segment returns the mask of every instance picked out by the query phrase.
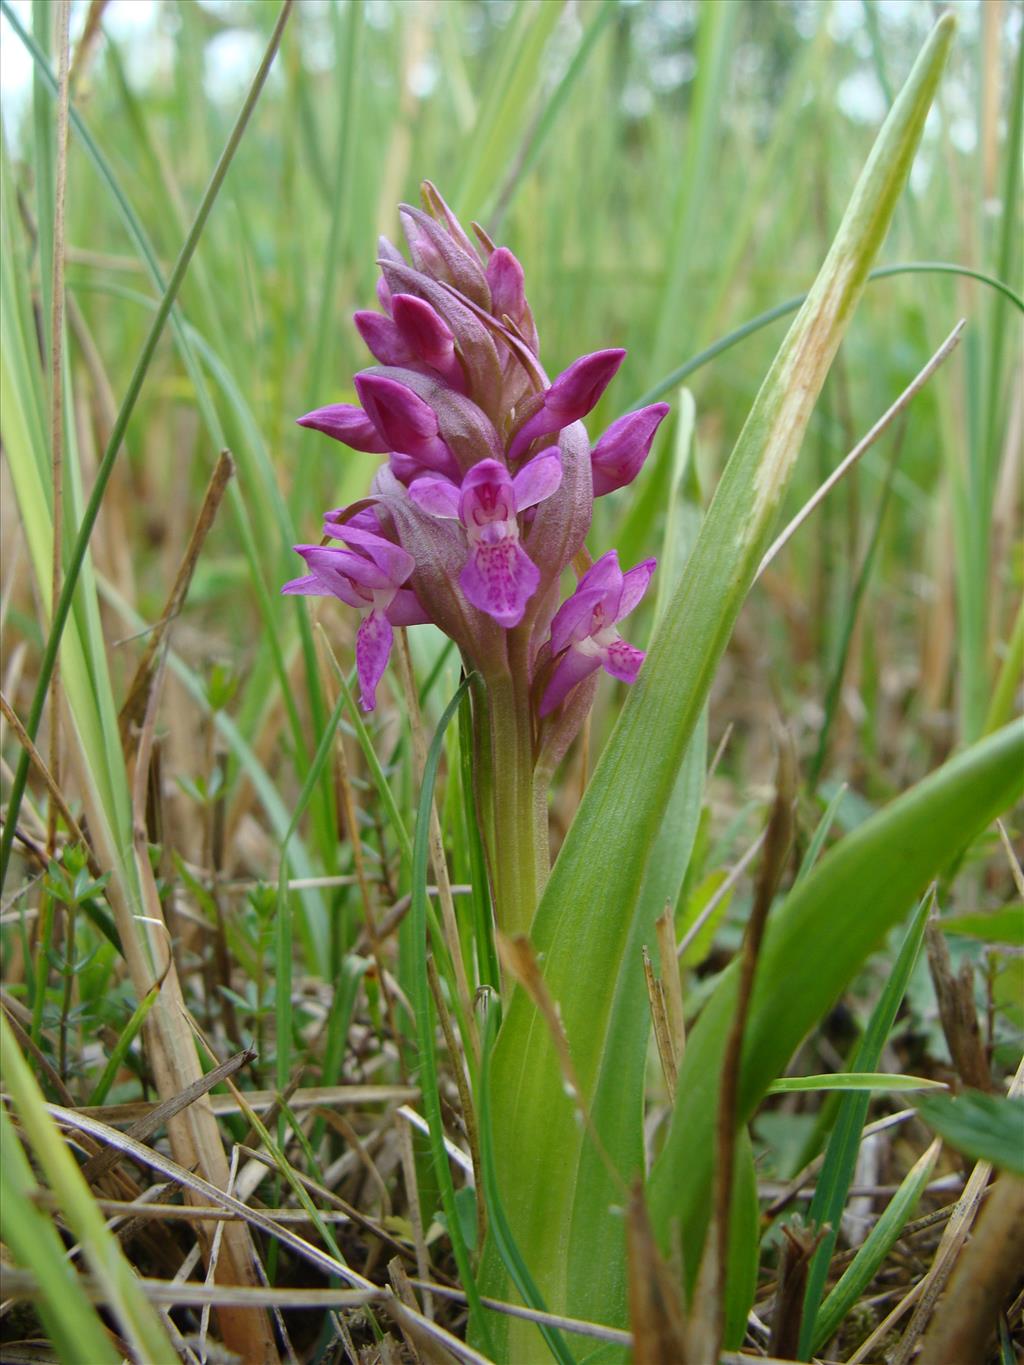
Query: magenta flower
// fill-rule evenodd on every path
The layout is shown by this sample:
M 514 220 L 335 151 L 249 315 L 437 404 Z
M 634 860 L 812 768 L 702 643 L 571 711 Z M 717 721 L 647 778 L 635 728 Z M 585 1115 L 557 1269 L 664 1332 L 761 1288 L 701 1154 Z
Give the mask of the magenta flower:
M 616 678 L 628 683 L 635 681 L 645 653 L 623 640 L 615 625 L 633 610 L 644 595 L 656 565 L 654 558 L 642 562 L 624 574 L 619 567 L 616 551 L 612 550 L 596 561 L 580 580 L 574 593 L 560 607 L 551 624 L 551 651 L 555 666 L 541 701 L 540 716 L 546 716 L 562 703 L 572 689 L 600 667 Z
M 593 448 L 591 459 L 595 497 L 604 495 L 631 483 L 640 471 L 649 452 L 658 428 L 669 411 L 669 406 L 664 403 L 658 403 L 628 414 L 613 423 Z
M 469 602 L 506 628 L 518 625 L 541 580 L 540 572 L 520 544 L 517 514 L 552 496 L 563 478 L 558 448 L 548 449 L 527 463 L 513 479 L 503 464 L 486 459 L 471 467 L 460 488 L 443 478 L 423 477 L 410 484 L 409 493 L 414 502 L 432 515 L 446 519 L 459 519 L 467 535 L 468 558 L 458 581 Z
M 356 634 L 356 660 L 363 708 L 369 712 L 375 708 L 376 689 L 389 659 L 393 638 L 392 627 L 427 623 L 429 619 L 413 591 L 402 586 L 413 572 L 414 560 L 403 549 L 371 531 L 348 524 L 327 523 L 326 532 L 349 543 L 351 549 L 310 545 L 295 546 L 311 572 L 284 585 L 283 594 L 333 596 L 353 607 L 369 609 Z
M 540 362 L 540 343 L 519 260 L 475 225 L 475 246 L 430 182 L 422 186 L 426 211 L 402 205 L 399 212 L 409 257 L 383 237 L 379 243 L 378 311 L 358 311 L 354 321 L 376 364 L 354 376 L 359 405 L 338 403 L 312 411 L 298 421 L 357 450 L 384 455 L 365 504 L 329 514 L 325 530 L 345 547 L 298 546 L 310 572 L 285 586 L 284 592 L 335 597 L 365 612 L 355 643 L 363 704 L 371 710 L 396 625 L 430 621 L 456 641 L 464 662 L 507 697 L 509 680 L 526 703 L 531 731 L 527 750 L 564 753 L 589 703 L 580 691 L 569 708 L 562 705 L 578 682 L 601 667 L 627 681 L 635 677 L 643 655 L 620 639 L 614 625 L 639 600 L 654 562 L 621 575 L 613 553 L 589 569 L 568 601 L 558 608 L 561 576 L 583 550 L 596 497 L 628 484 L 641 468 L 667 407 L 661 403 L 615 421 L 593 449 L 580 420 L 594 409 L 622 363 L 625 352 L 611 347 L 582 356 L 550 381 Z M 543 696 L 539 714 L 527 699 Z

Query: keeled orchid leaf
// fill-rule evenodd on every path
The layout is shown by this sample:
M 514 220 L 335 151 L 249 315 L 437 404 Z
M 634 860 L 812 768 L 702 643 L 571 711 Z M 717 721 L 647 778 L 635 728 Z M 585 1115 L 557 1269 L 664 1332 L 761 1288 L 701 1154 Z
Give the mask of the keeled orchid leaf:
M 819 276 L 767 375 L 724 473 L 680 583 L 655 634 L 645 667 L 626 702 L 566 840 L 533 922 L 532 936 L 551 994 L 558 1003 L 585 1095 L 594 1096 L 611 1082 L 605 1071 L 609 1017 L 628 980 L 642 970 L 636 949 L 640 890 L 677 774 L 732 628 L 772 532 L 813 407 L 888 227 L 912 161 L 956 26 L 948 14 L 937 23 L 876 142 Z M 601 1137 L 606 1159 L 582 1162 L 590 1142 L 565 1095 L 549 1039 L 530 1002 L 520 992 L 511 1002 L 494 1058 L 496 1156 L 513 1232 L 551 1308 L 615 1324 L 626 1317 L 622 1191 L 643 1164 L 641 1124 L 619 1123 Z M 643 1067 L 647 1034 L 646 1016 L 623 1021 L 631 1046 L 617 1040 L 617 1066 Z M 525 1361 L 537 1356 L 536 1330 L 517 1323 L 508 1326 L 504 1358 Z M 678 1207 L 678 1191 L 660 1188 L 652 1212 L 663 1220 Z M 485 1290 L 502 1293 L 504 1275 L 493 1257 L 484 1266 Z M 704 1128 L 704 1155 L 710 1163 L 713 1143 Z M 688 1249 L 698 1248 L 703 1229 L 695 1227 Z M 703 1199 L 707 1199 L 709 1165 L 704 1167 Z M 680 1090 L 677 1112 L 691 1100 Z

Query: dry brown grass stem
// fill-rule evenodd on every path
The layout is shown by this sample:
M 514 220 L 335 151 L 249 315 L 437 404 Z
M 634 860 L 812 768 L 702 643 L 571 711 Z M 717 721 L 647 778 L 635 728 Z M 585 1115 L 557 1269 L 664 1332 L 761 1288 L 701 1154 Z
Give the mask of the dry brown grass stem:
M 395 1117 L 403 1179 L 405 1184 L 409 1219 L 412 1227 L 417 1273 L 422 1280 L 429 1280 L 429 1254 L 427 1250 L 422 1218 L 420 1196 L 416 1167 L 412 1125 L 406 1115 L 399 1110 Z M 432 1319 L 436 1316 L 432 1294 L 428 1290 L 424 1297 L 424 1312 Z
M 139 722 L 145 710 L 160 651 L 172 623 L 183 607 L 198 560 L 235 468 L 230 451 L 221 450 L 208 485 L 198 514 L 161 616 L 150 633 L 146 648 L 138 664 L 118 717 L 119 730 L 127 751 L 131 751 L 129 737 L 133 726 Z
M 918 1344 L 930 1321 L 939 1298 L 948 1284 L 969 1237 L 989 1185 L 993 1169 L 991 1162 L 979 1161 L 973 1169 L 964 1190 L 950 1217 L 930 1269 L 919 1283 L 919 1296 L 912 1318 L 889 1365 L 907 1365 L 916 1352 Z M 1024 1092 L 1024 1060 L 1022 1060 L 1008 1090 L 1011 1097 Z
M 577 1335 L 627 1347 L 632 1345 L 632 1334 L 626 1331 L 576 1318 L 545 1312 L 481 1295 L 481 1302 L 484 1306 L 511 1317 L 516 1317 L 529 1321 L 552 1326 Z M 438 1297 L 462 1304 L 468 1303 L 467 1295 L 462 1290 L 432 1282 L 412 1279 L 411 1283 L 417 1288 L 428 1289 Z
M 978 1220 L 977 1227 L 954 1272 L 947 1294 L 941 1301 L 925 1338 L 917 1365 L 959 1365 L 966 1361 L 983 1360 L 996 1328 L 997 1318 L 1013 1291 L 1024 1262 L 1024 1182 L 1006 1172 L 995 1183 Z
M 674 1104 L 678 1077 L 677 1058 L 669 1020 L 665 989 L 662 981 L 655 974 L 648 948 L 645 944 L 642 948 L 642 960 L 654 1037 L 670 1104 Z M 670 960 L 678 975 L 674 955 Z
M 661 980 L 667 1011 L 670 1038 L 677 1067 L 682 1058 L 686 1040 L 685 1017 L 680 971 L 675 957 L 674 916 L 672 902 L 668 902 L 655 924 L 661 967 Z
M 71 837 L 83 850 L 87 859 L 90 872 L 94 877 L 99 877 L 101 869 L 89 842 L 67 804 L 56 778 L 39 752 L 4 694 L 0 691 L 0 711 L 10 726 L 18 742 L 28 753 L 30 760 L 42 779 L 49 795 L 52 808 L 63 819 Z
M 52 564 L 50 618 L 55 618 L 62 587 L 63 550 L 63 458 L 64 424 L 63 362 L 65 237 L 65 220 L 69 109 L 69 34 L 70 0 L 59 0 L 55 11 L 58 55 L 58 86 L 56 118 L 55 190 L 51 287 L 50 346 L 52 517 Z M 49 701 L 50 728 L 49 767 L 56 783 L 60 782 L 60 661 L 58 656 L 51 679 Z M 47 851 L 52 857 L 56 834 L 56 809 L 51 803 L 47 824 Z

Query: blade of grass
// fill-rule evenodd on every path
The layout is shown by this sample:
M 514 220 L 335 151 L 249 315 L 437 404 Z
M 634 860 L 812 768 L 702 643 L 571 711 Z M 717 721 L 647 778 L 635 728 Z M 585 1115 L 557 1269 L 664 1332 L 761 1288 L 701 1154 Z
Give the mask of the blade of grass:
M 25 730 L 35 740 L 65 626 L 93 528 L 127 428 L 161 334 L 227 172 L 263 88 L 291 10 L 293 0 L 284 0 L 273 32 L 241 110 L 208 185 L 188 235 L 169 278 L 167 286 L 140 353 L 93 484 L 68 564 L 56 614 L 52 620 Z M 6 878 L 12 843 L 28 773 L 29 759 L 24 750 L 19 759 L 9 799 L 0 848 L 0 889 Z M 5 0 L 0 0 L 0 9 L 20 36 L 24 31 Z
M 14 1041 L 5 1016 L 0 1013 L 0 1055 L 6 1086 L 27 1138 L 68 1223 L 81 1245 L 91 1270 L 105 1286 L 120 1329 L 141 1359 L 170 1360 L 176 1356 L 159 1317 L 146 1301 L 117 1240 L 108 1227 L 65 1142 L 46 1111 L 43 1097 Z
M 941 1147 L 941 1141 L 936 1139 L 912 1167 L 848 1267 L 821 1307 L 814 1321 L 812 1350 L 820 1351 L 831 1338 L 868 1287 L 912 1216 L 934 1169 Z
M 35 1204 L 39 1189 L 26 1156 L 19 1143 L 6 1107 L 0 1109 L 0 1220 L 3 1240 L 16 1262 L 33 1272 L 40 1287 L 39 1314 L 47 1333 L 60 1358 L 69 1360 L 85 1358 L 99 1365 L 117 1365 L 121 1359 L 84 1292 L 52 1220 Z
M 435 786 L 446 730 L 469 688 L 472 675 L 464 679 L 443 712 L 429 747 L 420 790 L 412 856 L 412 902 L 410 916 L 412 928 L 414 1000 L 420 1070 L 420 1085 L 430 1132 L 430 1144 L 452 1248 L 459 1269 L 460 1281 L 467 1294 L 471 1317 L 485 1349 L 491 1354 L 489 1328 L 484 1316 L 476 1280 L 463 1234 L 447 1155 L 439 1089 L 433 1009 L 427 971 L 427 884 L 431 812 Z M 452 1065 L 460 1065 L 459 1058 L 452 1058 Z

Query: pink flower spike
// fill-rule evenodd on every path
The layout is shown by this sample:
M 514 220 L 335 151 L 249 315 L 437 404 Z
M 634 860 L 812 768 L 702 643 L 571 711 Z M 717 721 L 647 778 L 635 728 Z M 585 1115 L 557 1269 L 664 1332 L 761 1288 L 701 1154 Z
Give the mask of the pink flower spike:
M 656 563 L 653 559 L 646 560 L 622 575 L 614 549 L 596 561 L 580 580 L 576 590 L 561 606 L 553 619 L 551 629 L 551 649 L 556 662 L 541 702 L 540 716 L 546 716 L 562 703 L 575 686 L 600 666 L 611 675 L 629 684 L 636 680 L 645 653 L 621 639 L 616 626 L 639 602 L 649 583 Z
M 563 429 L 588 414 L 599 400 L 624 359 L 626 352 L 618 347 L 582 356 L 558 376 L 544 393 L 542 406 L 529 418 L 514 437 L 507 455 L 510 461 L 518 459 L 535 439 Z
M 648 455 L 658 428 L 670 409 L 667 403 L 657 403 L 648 407 L 626 414 L 611 425 L 594 447 L 591 458 L 592 464 L 594 496 L 602 496 L 627 485 L 636 478 Z
M 388 447 L 374 424 L 362 409 L 350 404 L 334 404 L 313 411 L 297 419 L 297 424 L 323 433 L 355 450 L 373 453 L 385 453 Z

